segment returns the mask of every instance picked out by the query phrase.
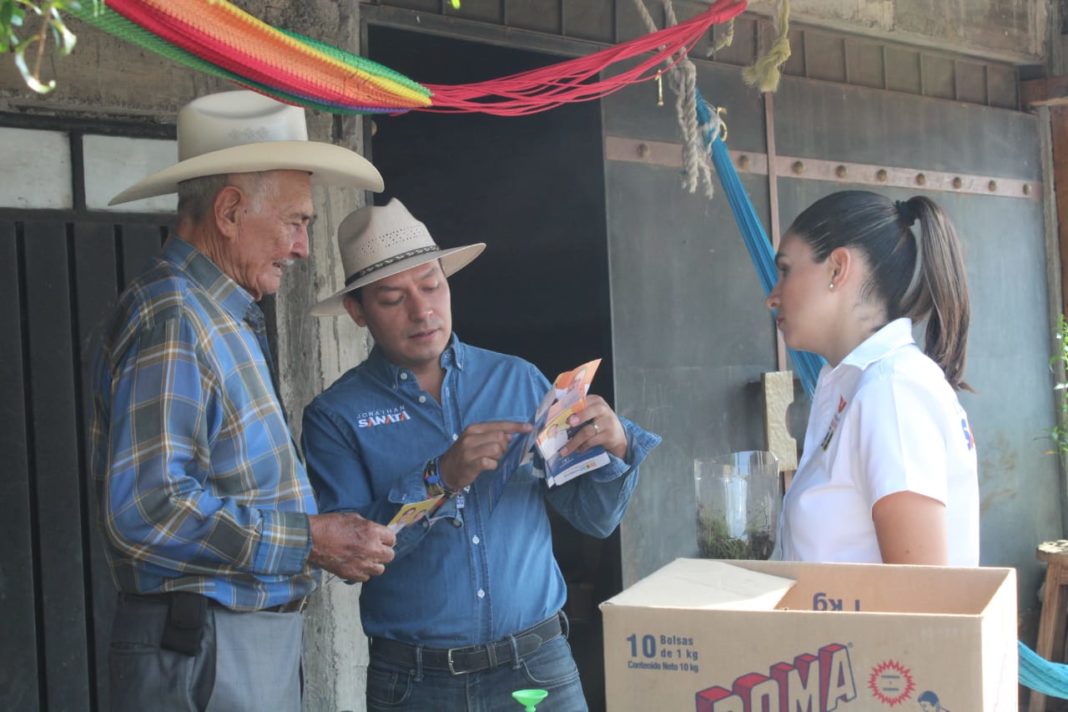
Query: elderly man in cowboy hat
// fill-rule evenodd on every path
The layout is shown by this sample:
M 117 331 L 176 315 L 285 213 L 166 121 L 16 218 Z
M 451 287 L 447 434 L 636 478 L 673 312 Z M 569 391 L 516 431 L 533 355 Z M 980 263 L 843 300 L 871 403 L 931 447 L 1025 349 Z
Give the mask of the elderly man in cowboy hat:
M 274 386 L 263 314 L 255 302 L 278 289 L 287 266 L 308 255 L 308 226 L 314 216 L 310 188 L 313 181 L 381 191 L 382 177 L 363 157 L 340 147 L 308 141 L 303 110 L 241 90 L 202 97 L 185 106 L 178 115 L 179 162 L 116 196 L 113 203 L 178 192 L 178 227 L 152 265 L 125 290 L 105 330 L 95 367 L 91 457 L 109 561 L 120 595 L 110 643 L 111 695 L 114 710 L 299 710 L 303 602 L 316 585 L 316 566 L 360 582 L 380 573 L 393 556 L 394 535 L 387 529 L 356 514 L 319 514 Z
M 484 244 L 442 250 L 398 199 L 385 206 L 358 209 L 340 225 L 338 239 L 347 281 L 345 289 L 315 307 L 315 315 L 347 314 L 372 334 L 376 344 L 367 360 L 341 377 L 305 409 L 302 441 L 321 510 L 355 511 L 387 523 L 402 505 L 444 492 L 450 499 L 433 518 L 399 530 L 396 559 L 362 589 L 360 610 L 365 631 L 371 638 L 367 698 L 368 710 L 495 710 L 513 708 L 512 691 L 535 687 L 550 691 L 540 710 L 585 710 L 578 670 L 566 640 L 565 583 L 552 551 L 547 504 L 587 534 L 604 537 L 616 529 L 638 479 L 638 466 L 660 439 L 618 416 L 601 398 L 591 395 L 581 418 L 586 423 L 565 447 L 574 451 L 600 445 L 611 455 L 610 464 L 551 490 L 537 477 L 500 471 L 510 441 L 531 428 L 526 424 L 551 386 L 537 368 L 522 359 L 469 346 L 453 335 L 448 278 L 482 252 Z

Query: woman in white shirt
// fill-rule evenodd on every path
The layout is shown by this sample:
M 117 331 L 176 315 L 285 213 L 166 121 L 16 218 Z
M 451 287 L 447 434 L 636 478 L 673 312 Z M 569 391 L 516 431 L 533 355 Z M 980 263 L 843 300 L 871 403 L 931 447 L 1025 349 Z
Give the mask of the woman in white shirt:
M 797 218 L 783 239 L 775 260 L 781 277 L 766 302 L 790 348 L 818 353 L 829 362 L 819 375 L 800 464 L 785 498 L 779 538 L 782 556 L 787 560 L 903 563 L 976 566 L 979 560 L 979 501 L 975 442 L 955 391 L 969 388 L 963 380 L 970 310 L 960 245 L 951 223 L 936 204 L 923 196 L 897 202 L 867 191 L 843 191 L 818 200 Z M 927 319 L 923 351 L 912 340 L 912 321 Z

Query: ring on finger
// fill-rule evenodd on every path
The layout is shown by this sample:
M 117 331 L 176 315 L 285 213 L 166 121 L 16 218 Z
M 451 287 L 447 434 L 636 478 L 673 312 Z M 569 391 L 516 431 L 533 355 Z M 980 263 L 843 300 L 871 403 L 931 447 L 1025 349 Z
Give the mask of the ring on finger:
M 596 420 L 592 420 L 594 421 L 591 421 L 595 432 L 595 434 L 599 434 L 600 429 L 598 424 L 597 424 Z

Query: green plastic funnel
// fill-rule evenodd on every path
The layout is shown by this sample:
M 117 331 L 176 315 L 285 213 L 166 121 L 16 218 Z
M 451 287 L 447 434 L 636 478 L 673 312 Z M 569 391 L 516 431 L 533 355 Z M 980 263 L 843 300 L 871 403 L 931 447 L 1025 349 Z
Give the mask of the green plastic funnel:
M 535 705 L 545 699 L 548 695 L 547 690 L 537 689 L 525 689 L 512 692 L 513 698 L 525 707 L 525 712 L 535 712 Z

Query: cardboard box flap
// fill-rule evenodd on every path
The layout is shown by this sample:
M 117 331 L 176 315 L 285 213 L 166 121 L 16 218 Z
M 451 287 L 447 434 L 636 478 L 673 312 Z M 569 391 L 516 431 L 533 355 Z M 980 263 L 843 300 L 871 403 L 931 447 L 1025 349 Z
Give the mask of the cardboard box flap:
M 772 610 L 795 583 L 792 579 L 767 574 L 715 560 L 685 559 L 679 558 L 654 574 L 639 581 L 621 593 L 605 602 L 602 606 L 638 606 L 660 608 L 719 609 L 744 610 Z
M 737 566 L 766 574 L 793 577 L 797 583 L 778 605 L 782 610 L 838 610 L 846 612 L 935 614 L 981 616 L 993 596 L 1005 583 L 1008 570 L 991 567 L 963 568 L 870 564 L 799 564 L 795 562 L 739 561 Z

